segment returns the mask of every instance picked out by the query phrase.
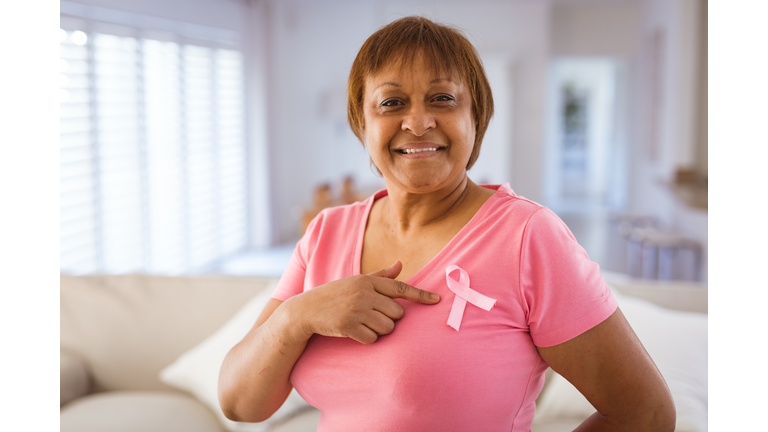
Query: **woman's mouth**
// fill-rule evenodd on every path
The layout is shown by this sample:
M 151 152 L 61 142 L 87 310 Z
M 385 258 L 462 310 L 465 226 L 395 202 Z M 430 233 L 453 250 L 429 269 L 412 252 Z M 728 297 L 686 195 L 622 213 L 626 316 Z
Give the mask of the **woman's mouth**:
M 422 148 L 409 148 L 396 150 L 403 158 L 408 159 L 420 159 L 429 158 L 436 155 L 441 151 L 445 149 L 445 147 L 424 147 Z
M 431 147 L 429 148 L 413 149 L 409 149 L 397 150 L 402 154 L 410 154 L 424 152 L 435 152 L 439 149 L 436 147 Z

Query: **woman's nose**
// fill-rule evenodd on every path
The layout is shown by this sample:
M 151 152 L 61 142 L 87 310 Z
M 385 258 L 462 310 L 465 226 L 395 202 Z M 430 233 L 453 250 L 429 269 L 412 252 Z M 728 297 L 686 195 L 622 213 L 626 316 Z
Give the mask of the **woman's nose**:
M 422 105 L 418 104 L 414 104 L 410 108 L 402 122 L 402 130 L 410 132 L 419 137 L 436 127 L 436 122 L 432 113 Z

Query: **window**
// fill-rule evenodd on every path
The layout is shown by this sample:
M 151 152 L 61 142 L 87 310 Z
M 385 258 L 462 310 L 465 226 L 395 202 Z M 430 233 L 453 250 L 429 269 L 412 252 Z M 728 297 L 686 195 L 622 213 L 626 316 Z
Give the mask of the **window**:
M 60 247 L 61 271 L 72 273 L 110 273 L 143 272 L 174 274 L 197 272 L 246 247 L 248 240 L 247 171 L 244 116 L 244 80 L 242 55 L 236 47 L 187 40 L 179 36 L 114 25 L 107 25 L 63 17 L 60 33 L 61 76 L 60 181 Z

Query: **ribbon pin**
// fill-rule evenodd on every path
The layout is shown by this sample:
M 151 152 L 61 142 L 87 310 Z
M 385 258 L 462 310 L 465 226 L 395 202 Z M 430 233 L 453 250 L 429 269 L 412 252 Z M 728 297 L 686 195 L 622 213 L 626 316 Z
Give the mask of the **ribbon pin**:
M 483 295 L 473 290 L 469 286 L 470 280 L 466 271 L 456 265 L 451 265 L 446 268 L 446 282 L 448 287 L 455 295 L 454 299 L 447 323 L 451 327 L 458 331 L 461 323 L 466 303 L 469 302 L 476 306 L 488 311 L 495 305 L 496 300 Z M 458 282 L 449 275 L 455 270 L 459 270 L 460 274 Z

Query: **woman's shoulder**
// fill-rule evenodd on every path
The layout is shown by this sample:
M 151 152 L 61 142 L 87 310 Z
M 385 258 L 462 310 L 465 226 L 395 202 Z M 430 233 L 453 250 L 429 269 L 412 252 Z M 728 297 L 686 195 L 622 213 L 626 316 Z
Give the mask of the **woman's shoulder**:
M 503 227 L 509 232 L 515 233 L 524 238 L 534 238 L 539 239 L 553 237 L 563 239 L 574 237 L 568 227 L 556 213 L 544 205 L 516 194 L 510 187 L 506 184 L 499 187 L 484 218 L 484 222 Z
M 555 215 L 548 208 L 534 201 L 517 194 L 512 190 L 508 183 L 500 185 L 484 185 L 482 186 L 497 190 L 492 199 L 490 214 L 509 220 L 511 219 L 517 222 L 524 221 L 528 221 L 538 213 L 543 213 Z
M 353 203 L 327 207 L 320 212 L 325 219 L 332 219 L 343 218 L 352 215 L 359 215 L 365 212 L 372 197 L 369 197 L 361 201 L 357 201 Z
M 353 224 L 357 225 L 369 207 L 371 197 L 362 201 L 358 201 L 350 204 L 341 205 L 328 207 L 320 211 L 310 223 L 307 232 L 319 230 L 330 227 L 334 228 L 343 227 L 350 228 Z

